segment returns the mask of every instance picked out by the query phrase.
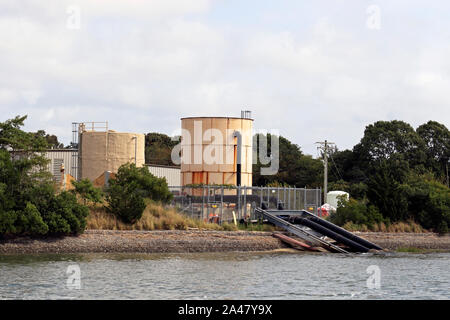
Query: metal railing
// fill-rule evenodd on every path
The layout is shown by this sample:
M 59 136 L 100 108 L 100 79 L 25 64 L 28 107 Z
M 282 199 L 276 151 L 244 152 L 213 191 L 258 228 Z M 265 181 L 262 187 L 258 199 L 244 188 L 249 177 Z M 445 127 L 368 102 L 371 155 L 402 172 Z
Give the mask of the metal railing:
M 203 186 L 170 186 L 169 188 L 174 195 L 171 205 L 178 208 L 182 212 L 191 217 L 213 222 L 233 222 L 235 218 L 238 221 L 245 219 L 257 219 L 261 217 L 255 211 L 256 207 L 261 207 L 264 203 L 270 209 L 276 209 L 280 203 L 284 209 L 291 210 L 306 210 L 317 215 L 317 210 L 321 204 L 321 188 L 312 189 L 289 187 L 253 187 L 247 186 L 233 187 L 223 186 L 205 185 Z

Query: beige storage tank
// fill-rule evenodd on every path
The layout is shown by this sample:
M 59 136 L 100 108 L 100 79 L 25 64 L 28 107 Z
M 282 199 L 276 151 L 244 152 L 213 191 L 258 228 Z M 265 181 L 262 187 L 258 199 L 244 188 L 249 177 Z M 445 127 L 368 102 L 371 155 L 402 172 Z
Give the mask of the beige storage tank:
M 253 119 L 246 118 L 224 117 L 189 117 L 181 119 L 182 130 L 181 149 L 181 183 L 183 186 L 190 185 L 206 184 L 213 185 L 237 185 L 237 169 L 238 139 L 236 136 L 237 131 L 241 136 L 241 186 L 252 186 L 252 133 Z
M 128 133 L 116 132 L 112 130 L 108 130 L 101 132 L 84 130 L 80 125 L 79 138 L 79 154 L 80 160 L 81 178 L 87 178 L 93 181 L 106 171 L 116 173 L 121 165 L 128 163 L 135 163 L 139 168 L 145 164 L 145 135 L 137 133 Z

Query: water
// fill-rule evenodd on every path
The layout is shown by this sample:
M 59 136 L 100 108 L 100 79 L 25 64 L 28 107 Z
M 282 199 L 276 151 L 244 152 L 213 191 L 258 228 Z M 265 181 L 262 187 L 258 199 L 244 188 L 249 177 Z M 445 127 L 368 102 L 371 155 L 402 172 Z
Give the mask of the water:
M 450 299 L 450 279 L 449 270 L 450 253 L 433 253 L 423 254 L 401 253 L 352 255 L 330 254 L 276 253 L 203 253 L 199 254 L 98 254 L 72 255 L 22 255 L 0 256 L 0 299 L 7 299 Z M 80 289 L 71 289 L 67 287 L 67 267 L 76 264 L 80 269 Z M 366 269 L 372 265 L 378 266 L 380 271 L 380 289 L 368 289 L 367 280 L 370 275 Z

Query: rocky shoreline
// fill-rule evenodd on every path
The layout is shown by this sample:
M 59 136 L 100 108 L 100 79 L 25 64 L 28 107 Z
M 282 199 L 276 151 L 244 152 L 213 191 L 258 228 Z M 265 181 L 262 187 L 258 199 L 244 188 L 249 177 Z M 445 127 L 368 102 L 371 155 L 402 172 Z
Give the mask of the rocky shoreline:
M 389 250 L 396 250 L 400 248 L 411 248 L 424 249 L 437 250 L 450 251 L 450 235 L 439 235 L 435 233 L 393 233 L 371 232 L 353 232 L 357 235 L 377 244 L 382 247 Z
M 258 251 L 268 251 L 287 248 L 279 239 L 273 237 L 271 232 L 223 231 L 183 230 L 153 231 L 125 231 L 103 230 L 87 230 L 83 235 L 58 238 L 30 238 L 26 237 L 6 240 L 0 240 L 0 254 L 71 253 L 171 253 L 204 252 Z M 431 233 L 369 233 L 355 232 L 360 236 L 389 250 L 395 250 L 399 248 L 411 248 L 441 250 L 450 251 L 450 235 L 441 236 Z

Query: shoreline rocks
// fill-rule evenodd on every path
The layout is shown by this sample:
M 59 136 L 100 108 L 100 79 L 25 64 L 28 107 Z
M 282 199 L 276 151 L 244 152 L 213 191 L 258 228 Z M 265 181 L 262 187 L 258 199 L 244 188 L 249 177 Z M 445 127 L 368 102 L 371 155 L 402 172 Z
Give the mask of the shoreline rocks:
M 279 239 L 272 237 L 273 232 L 227 231 L 189 230 L 146 231 L 86 230 L 84 234 L 77 236 L 70 236 L 58 238 L 34 238 L 26 237 L 4 240 L 0 240 L 0 254 L 14 254 L 55 253 L 59 254 L 76 253 L 168 253 L 254 251 L 269 251 L 288 248 Z M 354 233 L 389 250 L 412 247 L 422 249 L 450 250 L 450 236 L 441 236 L 431 233 L 394 233 L 356 232 Z

